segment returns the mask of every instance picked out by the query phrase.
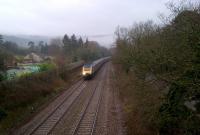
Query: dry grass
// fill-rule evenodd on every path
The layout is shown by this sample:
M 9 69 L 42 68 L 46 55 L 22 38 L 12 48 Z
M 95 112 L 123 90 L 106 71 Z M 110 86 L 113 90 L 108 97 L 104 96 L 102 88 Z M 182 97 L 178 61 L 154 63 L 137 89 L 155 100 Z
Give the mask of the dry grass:
M 63 91 L 62 87 L 65 86 L 65 88 L 70 86 L 79 76 L 79 72 L 80 68 L 74 70 L 67 73 L 62 73 L 62 75 L 55 70 L 44 72 L 30 76 L 25 77 L 18 80 L 4 82 L 0 84 L 0 105 L 3 109 L 7 116 L 0 120 L 0 134 L 8 134 L 11 130 L 25 121 L 26 121 L 38 111 L 40 107 L 47 103 L 54 98 L 60 93 Z
M 161 103 L 161 97 L 162 95 L 159 89 L 155 88 L 153 84 L 145 82 L 139 79 L 135 76 L 133 72 L 129 72 L 127 75 L 120 67 L 120 65 L 114 65 L 115 69 L 115 72 L 116 84 L 119 88 L 121 97 L 124 103 L 124 108 L 127 118 L 126 125 L 128 129 L 128 131 L 127 131 L 129 135 L 153 135 L 158 134 L 157 127 L 157 112 L 159 107 Z

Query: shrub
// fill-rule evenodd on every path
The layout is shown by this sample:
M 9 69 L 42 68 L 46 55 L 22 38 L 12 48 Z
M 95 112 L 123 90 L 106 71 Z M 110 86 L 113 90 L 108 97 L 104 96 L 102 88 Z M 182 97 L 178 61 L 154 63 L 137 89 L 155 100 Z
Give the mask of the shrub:
M 57 66 L 55 64 L 51 63 L 42 63 L 44 64 L 39 64 L 39 70 L 40 72 L 45 71 L 47 71 L 55 68 Z
M 194 134 L 200 134 L 199 128 L 200 124 L 200 120 L 197 112 L 191 110 L 184 105 L 185 102 L 190 100 L 200 95 L 200 87 L 199 85 L 200 79 L 200 13 L 195 10 L 183 10 L 176 15 L 170 24 L 160 27 L 156 25 L 150 21 L 142 23 L 136 24 L 130 29 L 123 28 L 119 28 L 116 33 L 118 37 L 116 41 L 117 45 L 117 50 L 116 59 L 118 63 L 122 64 L 124 69 L 127 73 L 134 71 L 135 75 L 140 79 L 144 81 L 150 77 L 167 83 L 169 87 L 169 92 L 165 96 L 164 102 L 160 107 L 158 111 L 158 115 L 160 119 L 157 123 L 160 130 L 160 134 L 183 134 L 187 135 Z M 197 98 L 194 100 L 199 101 Z
M 0 71 L 0 82 L 4 80 L 6 80 L 6 76 L 5 73 L 4 73 Z

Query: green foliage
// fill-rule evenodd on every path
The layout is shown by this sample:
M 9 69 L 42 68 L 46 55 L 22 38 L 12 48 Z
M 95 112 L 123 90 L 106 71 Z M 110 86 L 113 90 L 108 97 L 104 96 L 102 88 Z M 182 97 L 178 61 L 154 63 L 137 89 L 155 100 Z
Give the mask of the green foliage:
M 7 61 L 11 61 L 13 59 L 13 55 L 1 48 L 1 45 L 0 48 L 0 71 L 5 71 L 6 67 L 6 63 Z
M 79 40 L 75 35 L 73 35 L 69 38 L 68 34 L 64 35 L 63 40 L 62 40 L 64 45 L 63 48 L 64 53 L 67 57 L 71 59 L 72 62 L 75 62 L 79 60 L 92 61 L 102 57 L 108 56 L 109 54 L 108 50 L 105 48 L 100 46 L 97 42 L 93 41 L 89 41 L 87 38 L 85 44 L 80 36 Z
M 0 82 L 0 133 L 3 134 L 9 134 L 13 127 L 18 125 L 21 121 L 22 124 L 24 120 L 26 120 L 31 117 L 33 112 L 44 104 L 49 102 L 53 98 L 60 92 L 65 89 L 61 89 L 61 87 L 65 87 L 65 88 L 69 86 L 78 78 L 80 78 L 80 68 L 76 67 L 81 65 L 74 66 L 70 69 L 65 67 L 62 69 L 55 68 L 54 64 L 51 64 L 47 63 L 43 65 L 45 67 L 45 72 L 40 72 L 36 74 L 26 75 L 17 79 L 13 80 Z M 47 68 L 48 70 L 47 72 L 46 70 Z
M 46 71 L 48 72 L 37 73 L 39 74 L 34 74 L 30 76 L 25 76 L 20 78 L 16 80 L 9 81 L 5 81 L 0 83 L 0 107 L 0 130 L 1 134 L 8 134 L 9 130 L 15 125 L 23 120 L 28 116 L 30 116 L 32 111 L 36 109 L 32 110 L 29 108 L 33 108 L 35 106 L 41 105 L 42 101 L 43 101 L 49 96 L 50 96 L 56 92 L 55 88 L 59 87 L 62 82 L 62 81 L 59 77 L 55 72 L 56 71 Z
M 76 50 L 82 46 L 83 42 L 80 41 L 83 39 L 79 38 L 82 39 L 78 41 L 76 36 L 74 34 L 69 38 L 67 34 L 65 36 L 64 34 L 63 42 L 64 46 L 63 47 L 65 55 L 70 56 L 72 56 L 76 51 Z
M 26 72 L 21 74 L 19 75 L 21 76 L 16 76 L 16 79 L 18 77 L 22 77 L 23 78 L 28 77 L 34 74 L 30 72 Z
M 6 76 L 6 74 L 5 73 L 1 71 L 0 74 L 0 82 L 7 79 Z
M 124 69 L 127 73 L 133 70 L 138 77 L 144 80 L 147 78 L 148 74 L 153 74 L 157 80 L 161 80 L 166 82 L 170 86 L 169 91 L 165 98 L 164 104 L 160 106 L 159 115 L 159 124 L 160 134 L 186 134 L 184 135 L 200 134 L 199 125 L 200 127 L 200 120 L 197 115 L 200 111 L 193 111 L 186 107 L 184 103 L 191 100 L 199 101 L 200 89 L 199 82 L 200 84 L 200 12 L 184 10 L 178 13 L 176 17 L 171 21 L 171 23 L 163 27 L 159 27 L 150 21 L 144 23 L 136 24 L 130 29 L 122 28 L 118 28 L 116 32 L 117 37 L 117 51 L 116 60 L 123 65 Z
M 38 65 L 39 67 L 39 71 L 41 72 L 50 70 L 55 69 L 56 65 L 52 63 L 43 63 Z

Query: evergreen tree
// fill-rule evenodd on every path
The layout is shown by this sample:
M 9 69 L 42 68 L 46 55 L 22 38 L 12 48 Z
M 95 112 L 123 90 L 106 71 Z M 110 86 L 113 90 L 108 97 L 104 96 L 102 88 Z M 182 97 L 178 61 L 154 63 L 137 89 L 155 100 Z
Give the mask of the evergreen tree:
M 63 44 L 69 46 L 71 43 L 70 39 L 66 33 L 63 38 Z
M 48 52 L 48 46 L 46 42 L 44 46 L 43 44 L 41 47 L 41 53 L 43 54 L 47 54 Z
M 0 45 L 4 44 L 3 43 L 3 37 L 4 36 L 0 35 Z
M 71 37 L 71 44 L 73 49 L 76 49 L 78 46 L 78 44 L 76 36 L 73 34 Z
M 83 47 L 83 41 L 81 37 L 80 37 L 78 41 L 78 43 L 79 47 Z
M 35 43 L 33 41 L 29 41 L 28 44 L 30 51 L 33 52 L 35 51 Z
M 66 33 L 63 38 L 63 44 L 64 44 L 63 48 L 64 52 L 66 55 L 70 55 L 71 51 L 71 40 Z
M 41 53 L 43 53 L 44 45 L 44 41 L 39 41 L 38 46 L 40 54 Z
M 89 44 L 89 42 L 88 38 L 86 38 L 85 47 L 87 48 Z
M 39 47 L 44 46 L 44 41 L 39 41 L 38 46 L 41 46 Z

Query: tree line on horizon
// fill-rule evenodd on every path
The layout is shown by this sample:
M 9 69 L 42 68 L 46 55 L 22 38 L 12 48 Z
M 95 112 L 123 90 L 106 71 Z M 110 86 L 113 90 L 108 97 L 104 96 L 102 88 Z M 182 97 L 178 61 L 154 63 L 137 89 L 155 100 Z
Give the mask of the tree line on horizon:
M 20 47 L 19 45 L 13 42 L 8 41 L 4 41 L 3 37 L 4 36 L 0 35 L 0 73 L 5 72 L 6 68 L 6 63 L 15 59 L 17 61 L 22 61 L 23 57 L 28 54 L 33 52 L 41 56 L 51 56 L 55 58 L 55 61 L 54 61 L 57 65 L 61 67 L 67 63 L 75 62 L 80 60 L 84 60 L 86 62 L 95 60 L 99 58 L 104 57 L 109 55 L 109 52 L 107 48 L 101 46 L 95 41 L 89 41 L 87 38 L 84 42 L 82 38 L 83 37 L 78 37 L 75 35 L 68 36 L 66 33 L 63 38 L 55 38 L 51 39 L 49 43 L 47 43 L 43 41 L 38 42 L 37 44 L 32 41 L 28 42 L 27 47 L 27 48 Z

